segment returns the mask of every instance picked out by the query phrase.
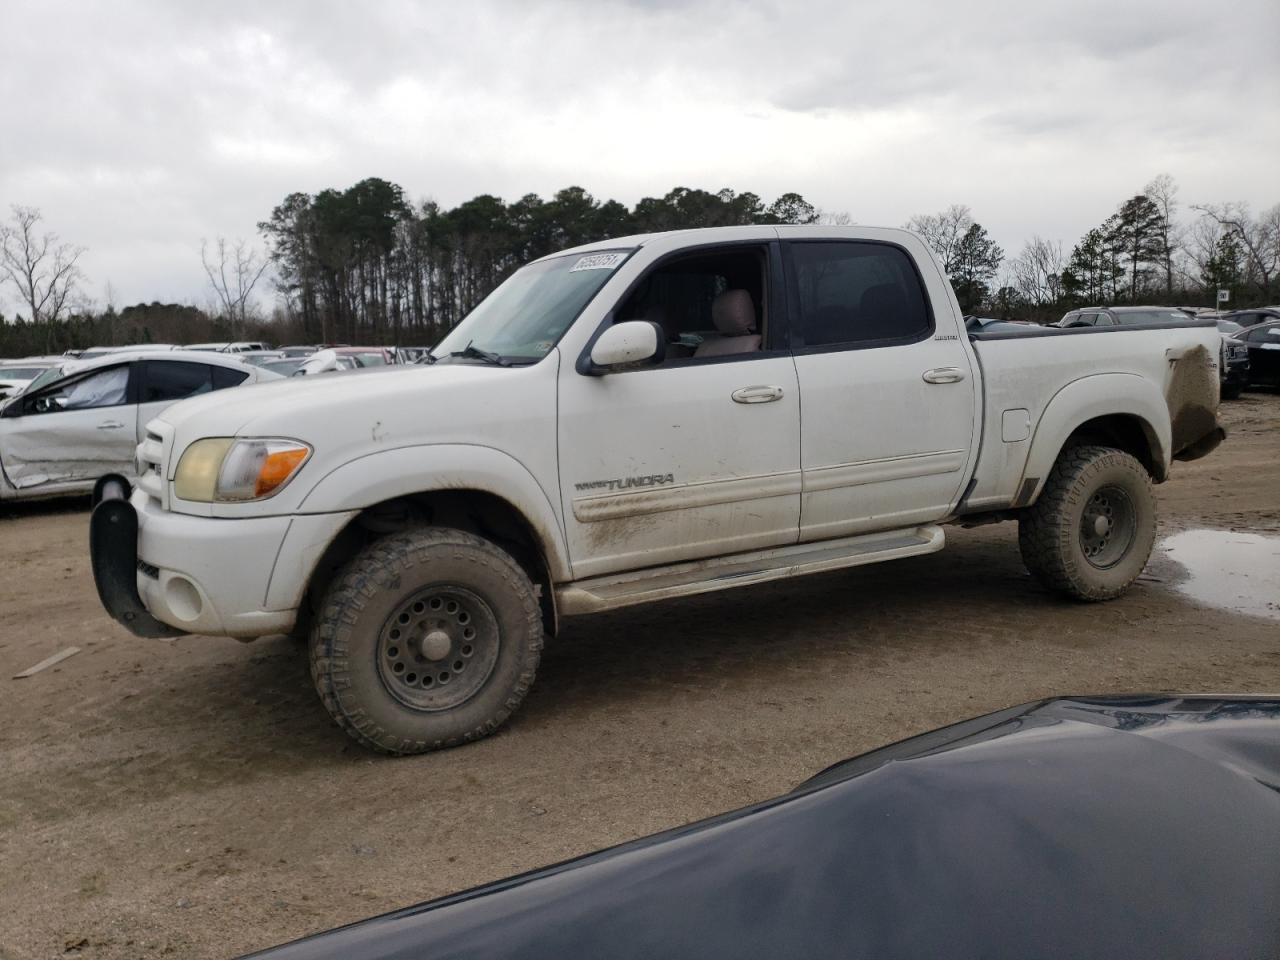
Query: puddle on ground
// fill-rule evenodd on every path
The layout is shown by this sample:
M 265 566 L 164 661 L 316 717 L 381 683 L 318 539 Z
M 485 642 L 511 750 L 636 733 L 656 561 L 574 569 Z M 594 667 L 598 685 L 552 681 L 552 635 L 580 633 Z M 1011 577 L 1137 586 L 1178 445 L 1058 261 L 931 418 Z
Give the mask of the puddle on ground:
M 1160 547 L 1170 558 L 1184 567 L 1190 576 L 1176 588 L 1191 598 L 1205 604 L 1243 614 L 1280 620 L 1280 537 L 1215 530 L 1193 530 L 1174 535 L 1161 542 Z

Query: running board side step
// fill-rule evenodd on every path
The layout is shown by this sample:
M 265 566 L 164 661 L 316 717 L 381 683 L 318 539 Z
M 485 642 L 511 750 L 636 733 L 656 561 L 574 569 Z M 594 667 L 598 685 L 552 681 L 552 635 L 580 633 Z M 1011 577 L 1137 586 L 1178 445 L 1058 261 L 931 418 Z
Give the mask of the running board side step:
M 566 584 L 556 590 L 557 607 L 562 615 L 588 614 L 656 601 L 935 552 L 944 547 L 944 532 L 940 526 L 929 525 L 905 529 L 791 546 L 602 576 Z

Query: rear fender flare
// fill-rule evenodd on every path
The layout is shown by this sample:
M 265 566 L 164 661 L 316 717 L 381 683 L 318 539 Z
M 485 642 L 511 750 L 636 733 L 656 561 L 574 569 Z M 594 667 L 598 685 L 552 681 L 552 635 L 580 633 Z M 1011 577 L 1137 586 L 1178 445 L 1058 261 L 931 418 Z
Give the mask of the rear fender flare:
M 1107 373 L 1083 377 L 1064 386 L 1048 403 L 1037 425 L 1019 489 L 1017 505 L 1024 506 L 1035 501 L 1043 488 L 1049 472 L 1071 434 L 1089 421 L 1108 416 L 1127 415 L 1138 421 L 1147 440 L 1159 481 L 1166 477 L 1170 462 L 1171 429 L 1167 404 L 1156 384 L 1136 374 Z M 1036 485 L 1030 492 L 1022 488 L 1033 479 Z

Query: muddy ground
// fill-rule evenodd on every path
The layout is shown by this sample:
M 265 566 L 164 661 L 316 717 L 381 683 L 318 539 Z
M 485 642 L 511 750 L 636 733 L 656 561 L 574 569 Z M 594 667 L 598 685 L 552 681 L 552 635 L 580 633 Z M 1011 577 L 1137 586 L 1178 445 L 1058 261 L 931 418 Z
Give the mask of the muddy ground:
M 1070 604 L 1043 593 L 1021 569 L 1013 524 L 949 532 L 949 549 L 931 556 L 578 620 L 547 648 L 536 687 L 509 727 L 485 742 L 437 755 L 391 761 L 365 754 L 332 725 L 313 693 L 300 650 L 283 639 L 244 645 L 228 639 L 134 640 L 100 610 L 88 570 L 86 504 L 80 501 L 0 511 L 0 958 L 226 957 L 683 823 L 776 794 L 836 760 L 962 718 L 1051 694 L 1145 690 L 1280 691 L 1280 623 L 1195 605 L 1176 591 L 1183 568 L 1158 555 L 1130 595 L 1107 605 Z M 1232 439 L 1208 460 L 1176 465 L 1172 481 L 1159 488 L 1162 534 L 1196 528 L 1280 532 L 1280 396 L 1250 394 L 1223 407 Z M 9 677 L 70 644 L 82 653 L 27 680 Z

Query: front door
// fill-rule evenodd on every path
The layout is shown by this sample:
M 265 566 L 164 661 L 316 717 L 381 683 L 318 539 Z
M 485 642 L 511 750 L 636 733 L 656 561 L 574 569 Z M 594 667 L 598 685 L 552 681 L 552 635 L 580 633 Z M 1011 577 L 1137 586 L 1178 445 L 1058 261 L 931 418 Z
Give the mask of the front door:
M 800 403 L 794 362 L 783 341 L 784 331 L 773 320 L 782 292 L 774 289 L 768 246 L 748 245 L 704 250 L 656 264 L 611 315 L 618 320 L 646 318 L 662 324 L 668 338 L 667 359 L 661 364 L 590 377 L 575 369 L 576 357 L 562 357 L 559 387 L 559 448 L 562 503 L 575 578 L 795 543 L 797 537 L 800 485 Z
M 0 463 L 11 485 L 22 491 L 90 482 L 107 473 L 131 473 L 135 447 L 136 406 L 128 402 L 131 364 L 125 363 L 62 381 L 16 400 L 0 416 Z
M 970 460 L 977 410 L 974 378 L 967 349 L 954 329 L 937 327 L 921 275 L 906 250 L 884 242 L 794 242 L 788 245 L 796 361 L 803 407 L 801 540 L 813 540 L 933 522 L 946 516 L 960 499 Z M 934 291 L 933 303 L 948 303 L 945 288 Z

